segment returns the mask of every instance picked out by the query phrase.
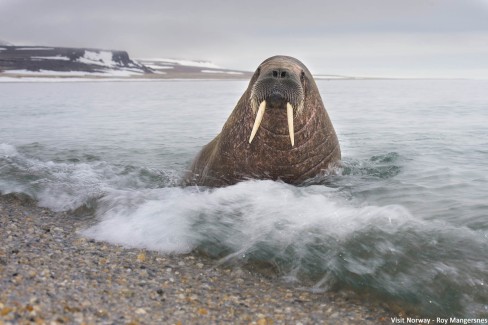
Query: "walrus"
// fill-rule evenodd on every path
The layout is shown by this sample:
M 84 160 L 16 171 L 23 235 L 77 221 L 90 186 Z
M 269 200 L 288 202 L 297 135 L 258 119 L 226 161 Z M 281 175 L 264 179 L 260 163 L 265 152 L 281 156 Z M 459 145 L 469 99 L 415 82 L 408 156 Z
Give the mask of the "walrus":
M 299 184 L 310 178 L 321 174 L 337 164 L 341 158 L 341 151 L 335 130 L 325 109 L 314 79 L 305 65 L 295 58 L 287 56 L 273 56 L 262 62 L 253 75 L 247 88 L 218 135 L 199 152 L 183 180 L 184 184 L 214 187 L 231 185 L 243 180 L 252 179 L 262 179 L 279 180 L 292 184 Z

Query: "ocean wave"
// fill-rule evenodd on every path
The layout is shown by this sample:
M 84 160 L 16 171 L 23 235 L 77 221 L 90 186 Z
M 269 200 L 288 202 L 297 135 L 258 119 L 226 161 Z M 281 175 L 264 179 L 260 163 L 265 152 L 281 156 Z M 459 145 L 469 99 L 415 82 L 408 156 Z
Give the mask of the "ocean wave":
M 99 223 L 82 232 L 84 236 L 125 246 L 143 248 L 169 253 L 182 253 L 197 250 L 218 259 L 220 263 L 234 263 L 248 265 L 266 265 L 281 277 L 315 284 L 314 289 L 324 290 L 346 288 L 368 293 L 393 301 L 397 300 L 423 314 L 440 315 L 469 313 L 475 314 L 484 308 L 483 301 L 488 298 L 483 282 L 488 275 L 486 238 L 471 229 L 454 227 L 446 223 L 419 219 L 400 205 L 356 205 L 343 196 L 340 190 L 318 185 L 300 188 L 274 181 L 247 181 L 226 188 L 204 189 L 198 187 L 153 189 L 112 192 L 103 198 L 97 212 Z
M 408 208 L 405 204 L 384 204 L 380 202 L 402 202 L 401 197 L 407 194 L 415 200 L 415 207 L 422 203 L 418 193 L 430 193 L 419 184 L 403 183 L 399 176 L 404 170 L 405 157 L 393 152 L 362 159 L 345 159 L 337 173 L 298 187 L 279 182 L 251 180 L 223 188 L 177 187 L 180 171 L 169 169 L 151 169 L 137 166 L 109 163 L 96 158 L 65 159 L 61 161 L 44 160 L 31 155 L 21 147 L 0 143 L 0 190 L 2 194 L 16 192 L 26 194 L 37 200 L 38 204 L 56 211 L 68 211 L 91 205 L 97 223 L 80 232 L 84 236 L 125 246 L 149 249 L 167 253 L 184 253 L 197 250 L 217 259 L 219 263 L 229 263 L 272 270 L 276 276 L 308 285 L 313 291 L 346 288 L 410 306 L 418 313 L 433 315 L 479 315 L 486 310 L 488 298 L 486 283 L 488 276 L 488 247 L 486 223 L 473 217 L 479 227 L 451 221 L 447 218 L 424 217 Z M 423 205 L 428 206 L 433 194 L 428 194 Z M 433 167 L 439 178 L 443 171 Z M 434 189 L 443 189 L 442 183 Z
M 8 144 L 0 144 L 0 193 L 5 194 L 16 192 L 26 194 L 38 201 L 39 206 L 48 208 L 54 211 L 65 211 L 74 210 L 85 205 L 90 205 L 110 191 L 118 189 L 134 189 L 153 188 L 176 185 L 179 173 L 173 170 L 161 170 L 118 164 L 112 164 L 98 160 L 79 162 L 66 162 L 44 161 L 35 157 L 31 157 L 18 151 L 18 148 Z

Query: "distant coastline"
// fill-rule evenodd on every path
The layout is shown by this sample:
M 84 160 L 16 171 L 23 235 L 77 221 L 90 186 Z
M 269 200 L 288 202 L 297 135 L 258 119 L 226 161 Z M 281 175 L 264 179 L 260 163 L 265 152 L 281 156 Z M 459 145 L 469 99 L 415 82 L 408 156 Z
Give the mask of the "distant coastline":
M 44 79 L 48 80 L 57 79 L 63 80 L 84 79 L 104 80 L 108 79 L 129 80 L 146 79 L 150 80 L 167 79 L 248 79 L 252 74 L 251 72 L 234 70 L 219 67 L 210 62 L 159 58 L 141 59 L 132 59 L 126 51 L 121 51 L 86 48 L 74 48 L 35 46 L 24 46 L 2 45 L 0 49 L 0 78 L 4 80 L 9 79 L 20 81 L 25 80 Z
M 220 80 L 247 80 L 252 77 L 253 72 L 220 67 L 211 62 L 206 61 L 164 58 L 150 58 L 132 59 L 126 51 L 121 51 L 87 48 L 75 48 L 36 46 L 16 46 L 10 45 L 0 45 L 0 82 L 27 82 L 44 81 L 48 82 L 63 81 L 152 81 L 173 79 Z M 357 78 L 347 76 L 318 74 L 314 77 L 318 80 L 348 80 Z
M 54 46 L 32 45 L 16 45 L 0 39 L 0 82 L 70 82 L 109 81 L 148 81 L 171 80 L 249 80 L 254 72 L 219 66 L 211 62 L 203 60 L 193 60 L 181 58 L 169 58 L 164 56 L 149 58 L 132 58 L 127 51 L 93 48 L 74 48 Z M 315 71 L 313 76 L 315 80 L 326 80 L 330 81 L 339 80 L 487 80 L 486 78 L 478 77 L 436 76 L 416 75 L 391 75 L 387 74 L 363 75 L 359 73 L 350 75 L 326 73 Z

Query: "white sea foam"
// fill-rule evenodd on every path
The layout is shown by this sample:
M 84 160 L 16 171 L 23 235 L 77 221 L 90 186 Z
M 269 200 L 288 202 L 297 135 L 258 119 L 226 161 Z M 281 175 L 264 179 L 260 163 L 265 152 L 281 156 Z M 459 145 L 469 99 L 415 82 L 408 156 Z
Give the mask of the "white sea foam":
M 5 158 L 14 156 L 18 155 L 18 153 L 15 147 L 9 144 L 4 143 L 0 143 L 0 157 Z
M 146 248 L 168 253 L 189 251 L 201 242 L 208 241 L 218 241 L 239 254 L 244 254 L 259 243 L 263 243 L 283 249 L 294 243 L 301 243 L 302 248 L 317 239 L 330 238 L 341 242 L 358 230 L 373 226 L 394 231 L 413 217 L 401 206 L 375 207 L 377 206 L 355 207 L 348 204 L 335 191 L 323 186 L 313 186 L 305 188 L 298 188 L 282 183 L 270 181 L 247 181 L 233 186 L 211 190 L 200 190 L 196 188 L 169 188 L 139 191 L 113 191 L 99 202 L 100 209 L 98 213 L 101 222 L 82 234 L 100 240 L 133 247 Z
M 46 207 L 54 211 L 64 211 L 73 210 L 85 205 L 89 205 L 95 200 L 109 193 L 120 189 L 137 188 L 142 189 L 147 186 L 155 186 L 151 183 L 147 183 L 146 179 L 152 177 L 160 177 L 160 171 L 121 165 L 112 165 L 102 161 L 75 163 L 44 161 L 19 154 L 15 147 L 8 144 L 0 144 L 0 168 L 2 177 L 0 181 L 0 192 L 4 194 L 16 192 L 22 192 L 31 196 L 38 201 L 39 206 Z M 166 171 L 166 175 L 170 175 L 172 171 Z
M 192 209 L 185 200 L 191 195 L 179 188 L 168 188 L 164 189 L 135 191 L 114 191 L 99 201 L 103 205 L 98 213 L 102 220 L 95 226 L 83 232 L 84 236 L 132 247 L 142 247 L 156 250 L 167 253 L 180 253 L 189 252 L 195 245 L 191 231 L 191 214 L 187 215 Z

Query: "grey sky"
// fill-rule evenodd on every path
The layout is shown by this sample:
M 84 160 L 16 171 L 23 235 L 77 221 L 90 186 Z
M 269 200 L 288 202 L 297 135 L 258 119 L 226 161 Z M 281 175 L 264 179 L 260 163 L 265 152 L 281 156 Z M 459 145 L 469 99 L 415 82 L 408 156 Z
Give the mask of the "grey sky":
M 304 62 L 313 73 L 371 76 L 444 77 L 463 77 L 488 78 L 488 0 L 345 0 L 299 1 L 295 0 L 267 1 L 263 0 L 225 1 L 221 0 L 199 1 L 170 1 L 88 0 L 78 1 L 56 0 L 0 0 L 0 39 L 19 45 L 38 45 L 124 49 L 133 57 L 160 57 L 210 60 L 221 66 L 252 71 L 267 57 L 278 54 L 295 56 Z

